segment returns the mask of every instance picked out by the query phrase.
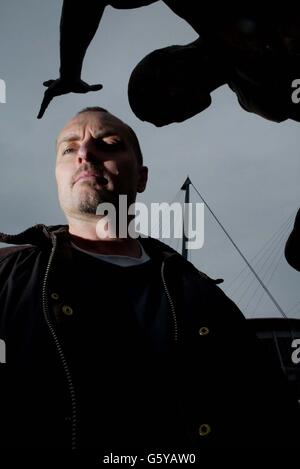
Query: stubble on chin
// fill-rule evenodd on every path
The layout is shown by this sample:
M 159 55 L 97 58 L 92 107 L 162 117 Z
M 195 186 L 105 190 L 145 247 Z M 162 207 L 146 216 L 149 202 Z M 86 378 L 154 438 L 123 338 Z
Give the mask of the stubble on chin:
M 80 190 L 79 193 L 75 194 L 75 201 L 74 205 L 76 206 L 79 213 L 84 214 L 96 214 L 99 204 L 109 202 L 113 203 L 109 194 L 105 190 L 92 187 Z M 73 199 L 74 201 L 74 196 Z

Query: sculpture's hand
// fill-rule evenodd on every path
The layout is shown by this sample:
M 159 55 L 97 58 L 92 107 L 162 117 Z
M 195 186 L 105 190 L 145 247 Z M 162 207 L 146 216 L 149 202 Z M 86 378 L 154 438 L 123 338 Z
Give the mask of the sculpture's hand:
M 58 96 L 72 92 L 77 93 L 86 93 L 90 91 L 96 91 L 101 90 L 103 86 L 100 84 L 90 85 L 80 79 L 72 81 L 61 78 L 57 78 L 59 79 L 46 81 L 42 84 L 47 88 L 44 94 L 44 96 L 37 118 L 40 119 L 44 114 L 46 110 L 52 99 L 56 96 Z

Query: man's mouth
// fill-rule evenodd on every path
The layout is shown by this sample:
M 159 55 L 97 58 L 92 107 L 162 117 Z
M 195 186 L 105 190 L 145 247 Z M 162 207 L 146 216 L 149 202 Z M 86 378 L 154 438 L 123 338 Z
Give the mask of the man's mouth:
M 94 172 L 83 172 L 76 178 L 75 183 L 76 183 L 80 181 L 88 180 L 92 179 L 96 179 L 98 183 L 104 185 L 108 184 L 108 179 L 104 177 L 104 176 Z

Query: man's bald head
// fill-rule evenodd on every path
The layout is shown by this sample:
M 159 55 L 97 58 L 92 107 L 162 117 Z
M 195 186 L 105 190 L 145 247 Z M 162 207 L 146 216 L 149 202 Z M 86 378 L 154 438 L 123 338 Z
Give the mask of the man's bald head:
M 99 112 L 106 113 L 108 114 L 121 123 L 127 128 L 128 134 L 136 154 L 137 160 L 140 165 L 143 165 L 143 157 L 139 142 L 137 137 L 135 133 L 131 127 L 123 121 L 114 115 L 104 108 L 96 106 L 91 106 L 93 107 L 88 107 L 84 108 L 77 113 L 75 117 L 81 114 L 88 112 Z

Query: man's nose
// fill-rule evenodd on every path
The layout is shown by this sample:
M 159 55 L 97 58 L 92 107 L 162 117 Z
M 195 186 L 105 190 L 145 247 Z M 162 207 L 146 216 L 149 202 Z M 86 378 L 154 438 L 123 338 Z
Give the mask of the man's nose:
M 97 159 L 96 150 L 95 152 L 95 147 L 93 144 L 92 140 L 88 140 L 90 141 L 81 142 L 83 143 L 79 146 L 77 153 L 77 158 L 79 163 L 81 163 L 87 161 L 91 161 Z

